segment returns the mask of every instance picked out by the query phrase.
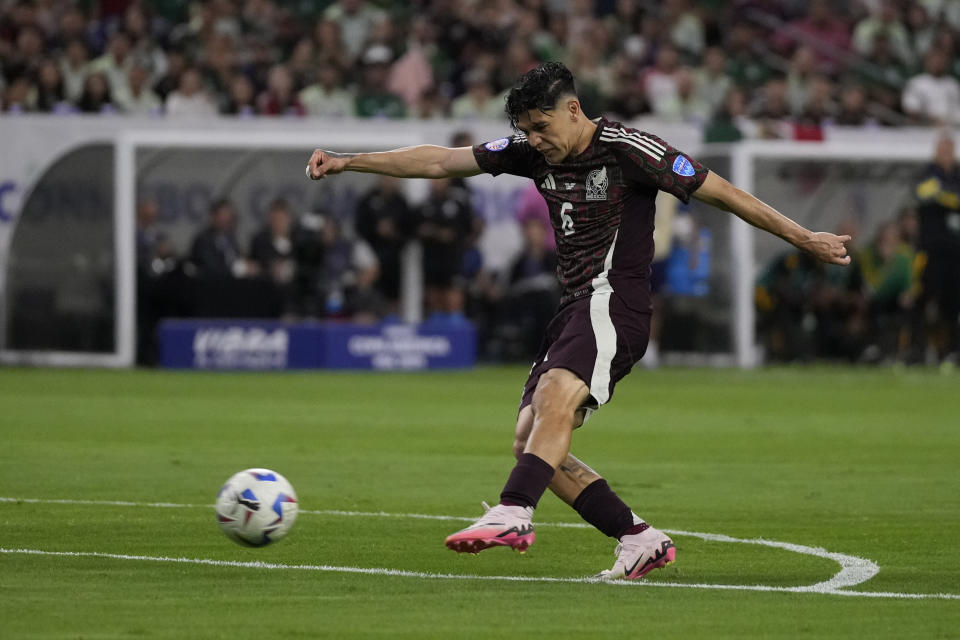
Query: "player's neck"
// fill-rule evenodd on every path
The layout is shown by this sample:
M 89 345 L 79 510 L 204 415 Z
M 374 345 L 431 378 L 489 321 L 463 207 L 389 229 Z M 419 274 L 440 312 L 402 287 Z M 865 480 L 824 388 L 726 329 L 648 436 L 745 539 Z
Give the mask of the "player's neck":
M 588 119 L 584 118 L 580 129 L 577 136 L 577 141 L 573 148 L 572 156 L 576 156 L 582 154 L 590 145 L 594 136 L 597 126 L 595 123 Z

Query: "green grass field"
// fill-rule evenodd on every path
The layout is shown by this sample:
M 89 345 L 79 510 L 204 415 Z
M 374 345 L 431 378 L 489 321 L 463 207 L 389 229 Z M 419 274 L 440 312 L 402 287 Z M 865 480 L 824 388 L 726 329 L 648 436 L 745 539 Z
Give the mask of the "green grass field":
M 580 519 L 550 494 L 541 501 L 537 543 L 523 556 L 502 548 L 460 557 L 443 547 L 443 538 L 462 523 L 402 515 L 479 516 L 481 499 L 494 503 L 508 472 L 516 403 L 526 370 L 518 367 L 435 374 L 220 374 L 0 369 L 0 548 L 337 567 L 353 567 L 468 576 L 585 577 L 611 566 L 614 543 L 592 529 L 550 526 Z M 841 567 L 832 560 L 777 548 L 675 535 L 679 561 L 646 580 L 683 586 L 666 587 L 401 576 L 317 570 L 163 562 L 131 558 L 0 553 L 0 638 L 354 638 L 597 638 L 638 636 L 664 638 L 960 638 L 960 599 L 912 599 L 809 593 L 705 589 L 694 585 L 806 586 L 829 580 Z M 960 595 L 960 378 L 923 370 L 815 369 L 635 372 L 617 388 L 615 399 L 574 436 L 574 452 L 604 475 L 634 509 L 660 528 L 795 543 L 870 560 L 881 568 L 876 576 L 844 591 Z M 398 518 L 304 512 L 285 541 L 263 549 L 240 548 L 221 535 L 209 506 L 225 478 L 252 465 L 273 468 L 291 479 L 305 511 L 389 512 Z M 164 508 L 144 504 L 160 502 L 196 505 Z M 139 505 L 108 505 L 97 501 L 130 501 Z

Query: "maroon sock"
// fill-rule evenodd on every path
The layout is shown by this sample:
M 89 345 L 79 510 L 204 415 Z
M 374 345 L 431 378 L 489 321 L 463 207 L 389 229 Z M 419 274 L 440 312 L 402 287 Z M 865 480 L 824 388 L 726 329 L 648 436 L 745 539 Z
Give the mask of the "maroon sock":
M 641 532 L 650 526 L 645 523 L 634 525 L 632 511 L 613 491 L 605 480 L 601 478 L 588 485 L 575 500 L 573 506 L 583 519 L 608 536 L 617 539 L 623 536 Z
M 513 506 L 536 507 L 540 498 L 554 477 L 555 470 L 550 464 L 534 454 L 524 453 L 519 458 L 500 496 L 500 503 Z

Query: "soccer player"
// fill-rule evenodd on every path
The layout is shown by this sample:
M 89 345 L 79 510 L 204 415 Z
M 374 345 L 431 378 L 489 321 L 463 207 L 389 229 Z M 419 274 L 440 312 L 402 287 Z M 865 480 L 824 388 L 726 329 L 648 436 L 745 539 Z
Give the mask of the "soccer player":
M 661 189 L 686 202 L 692 196 L 734 214 L 827 262 L 847 265 L 846 236 L 811 232 L 734 186 L 657 137 L 602 118 L 591 120 L 582 112 L 571 73 L 563 64 L 551 61 L 522 75 L 506 98 L 506 111 L 517 134 L 471 147 L 452 148 L 424 145 L 377 153 L 343 154 L 317 149 L 310 158 L 306 173 L 314 180 L 348 170 L 405 177 L 432 178 L 508 173 L 532 178 L 549 205 L 558 251 L 557 274 L 563 289 L 560 307 L 547 329 L 545 339 L 525 384 L 516 425 L 514 451 L 517 461 L 500 496 L 500 502 L 470 526 L 447 537 L 446 546 L 458 552 L 477 552 L 499 544 L 523 551 L 534 542 L 533 511 L 547 487 L 577 511 L 584 520 L 620 542 L 614 567 L 599 574 L 603 577 L 635 579 L 674 560 L 676 551 L 670 538 L 638 517 L 596 472 L 570 453 L 572 432 L 612 396 L 615 385 L 646 352 L 651 311 L 649 277 L 653 246 L 654 199 Z

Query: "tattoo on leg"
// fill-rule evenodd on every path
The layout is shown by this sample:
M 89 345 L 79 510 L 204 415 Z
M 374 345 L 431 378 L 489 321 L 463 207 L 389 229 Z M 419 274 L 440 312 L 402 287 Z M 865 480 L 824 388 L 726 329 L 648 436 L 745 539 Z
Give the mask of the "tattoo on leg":
M 579 465 L 571 461 L 568 457 L 559 467 L 562 471 L 572 474 L 576 474 L 578 470 L 583 469 Z
M 599 477 L 597 473 L 588 466 L 580 461 L 572 455 L 568 454 L 567 458 L 562 462 L 559 468 L 562 471 L 578 479 L 583 480 Z

